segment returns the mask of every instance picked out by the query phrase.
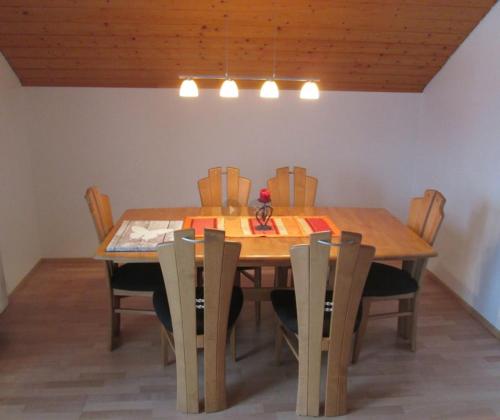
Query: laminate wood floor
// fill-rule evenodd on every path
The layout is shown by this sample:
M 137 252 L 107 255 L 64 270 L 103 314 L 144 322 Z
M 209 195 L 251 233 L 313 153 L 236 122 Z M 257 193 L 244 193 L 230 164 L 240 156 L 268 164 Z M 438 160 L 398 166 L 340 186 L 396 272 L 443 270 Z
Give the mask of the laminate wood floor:
M 0 419 L 199 419 L 206 415 L 185 416 L 175 412 L 175 364 L 164 368 L 160 365 L 159 331 L 157 319 L 145 315 L 123 317 L 122 345 L 112 353 L 106 349 L 108 311 L 102 264 L 91 260 L 43 261 L 13 294 L 8 308 L 0 317 Z M 396 340 L 396 320 L 372 321 L 369 326 L 359 362 L 349 369 L 349 418 L 411 419 L 446 418 L 488 419 L 500 417 L 500 343 L 470 316 L 442 286 L 427 279 L 424 287 L 416 353 L 409 352 L 405 343 Z M 238 328 L 238 351 L 240 359 L 236 364 L 228 358 L 227 377 L 229 409 L 206 417 L 213 419 L 296 419 L 295 406 L 297 379 L 297 365 L 288 349 L 284 350 L 282 365 L 276 365 L 273 359 L 274 317 L 269 303 L 264 304 L 261 326 L 255 326 L 253 303 L 244 305 Z

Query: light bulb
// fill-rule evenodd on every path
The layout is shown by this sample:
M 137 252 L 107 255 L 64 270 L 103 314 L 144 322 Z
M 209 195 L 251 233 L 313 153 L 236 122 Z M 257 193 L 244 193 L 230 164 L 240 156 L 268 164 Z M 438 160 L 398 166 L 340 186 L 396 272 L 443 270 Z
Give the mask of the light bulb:
M 181 97 L 198 97 L 198 88 L 195 81 L 191 79 L 184 79 L 182 83 L 180 88 L 179 95 Z
M 265 81 L 261 88 L 260 93 L 260 97 L 263 98 L 279 98 L 279 91 L 277 83 L 273 80 L 269 80 Z
M 238 89 L 237 85 L 235 81 L 230 79 L 225 79 L 220 89 L 220 97 L 231 98 L 237 98 L 239 95 Z
M 308 99 L 312 100 L 319 99 L 319 90 L 317 85 L 315 82 L 307 81 L 309 82 L 305 82 L 301 89 L 300 94 L 300 98 L 303 99 Z

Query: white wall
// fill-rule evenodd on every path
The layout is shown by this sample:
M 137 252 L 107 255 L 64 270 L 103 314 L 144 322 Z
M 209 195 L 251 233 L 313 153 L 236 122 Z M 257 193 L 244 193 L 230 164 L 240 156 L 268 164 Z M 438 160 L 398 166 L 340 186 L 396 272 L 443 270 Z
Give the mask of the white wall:
M 29 271 L 41 256 L 38 228 L 38 222 L 31 163 L 30 145 L 28 140 L 26 127 L 27 117 L 24 99 L 24 89 L 20 85 L 18 80 L 0 53 L 0 249 L 8 292 L 12 290 Z
M 443 192 L 447 198 L 445 223 L 436 243 L 440 256 L 432 261 L 430 267 L 440 278 L 475 308 L 498 329 L 500 325 L 500 4 L 497 4 L 457 51 L 425 90 L 422 99 L 418 143 L 419 154 L 416 164 L 415 191 L 418 192 L 429 186 L 434 186 Z
M 242 174 L 253 180 L 252 197 L 271 175 L 276 167 L 295 164 L 309 168 L 310 174 L 319 177 L 318 205 L 386 207 L 405 219 L 412 181 L 408 152 L 415 140 L 419 94 L 323 93 L 319 102 L 300 101 L 297 92 L 284 92 L 278 101 L 261 100 L 256 91 L 243 91 L 237 100 L 219 98 L 215 90 L 202 91 L 198 99 L 179 98 L 175 89 L 27 88 L 27 99 L 32 117 L 29 127 L 34 155 L 34 176 L 36 181 L 43 254 L 48 257 L 89 256 L 95 251 L 96 241 L 94 230 L 83 195 L 87 186 L 96 184 L 110 194 L 116 218 L 127 208 L 151 206 L 174 206 L 199 205 L 196 180 L 206 175 L 208 167 L 232 165 L 241 168 Z

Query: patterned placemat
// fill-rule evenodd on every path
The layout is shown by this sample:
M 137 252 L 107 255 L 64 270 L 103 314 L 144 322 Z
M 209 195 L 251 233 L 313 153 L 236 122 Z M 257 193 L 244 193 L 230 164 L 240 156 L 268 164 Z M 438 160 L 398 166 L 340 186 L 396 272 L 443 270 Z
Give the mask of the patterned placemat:
M 225 217 L 213 217 L 201 216 L 199 217 L 185 217 L 183 225 L 183 229 L 188 229 L 192 228 L 195 229 L 195 237 L 203 237 L 205 228 L 225 230 Z
M 183 220 L 165 220 L 161 221 L 135 220 L 124 220 L 108 245 L 105 251 L 112 252 L 122 252 L 155 251 L 160 243 L 172 241 L 174 231 L 182 228 L 183 224 Z

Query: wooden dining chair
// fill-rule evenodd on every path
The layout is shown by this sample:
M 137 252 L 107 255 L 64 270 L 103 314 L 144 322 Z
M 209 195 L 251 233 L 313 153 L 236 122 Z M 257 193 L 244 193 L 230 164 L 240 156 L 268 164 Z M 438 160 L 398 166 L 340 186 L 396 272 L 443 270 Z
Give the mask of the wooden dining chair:
M 317 187 L 318 183 L 318 179 L 307 175 L 305 168 L 295 167 L 290 171 L 289 167 L 276 168 L 276 176 L 267 181 L 269 191 L 270 189 L 272 203 L 274 207 L 309 207 L 315 205 Z M 293 199 L 291 196 L 290 175 L 293 175 Z
M 353 356 L 353 363 L 357 362 L 360 353 L 362 340 L 366 331 L 368 320 L 396 317 L 398 318 L 398 334 L 403 338 L 409 340 L 411 350 L 416 352 L 416 340 L 418 309 L 418 303 L 421 286 L 421 281 L 427 262 L 427 258 L 414 261 L 403 261 L 402 268 L 398 268 L 387 264 L 373 263 L 363 292 L 362 305 L 362 320 L 356 335 Z M 430 245 L 433 244 L 444 218 L 444 206 L 447 199 L 437 190 L 426 190 L 423 197 L 418 197 L 411 200 L 408 221 L 408 227 L 417 234 Z M 399 307 L 397 312 L 370 314 L 371 303 L 388 300 L 399 300 Z
M 221 167 L 216 167 L 208 169 L 208 176 L 199 180 L 198 185 L 201 203 L 203 207 L 223 207 L 227 206 L 240 207 L 244 207 L 248 205 L 249 196 L 251 185 L 251 181 L 247 178 L 241 177 L 239 168 L 229 167 L 224 171 Z M 223 175 L 226 175 L 226 201 L 224 206 L 224 201 L 222 191 Z
M 151 297 L 154 291 L 163 288 L 163 281 L 161 269 L 158 263 L 133 263 L 118 265 L 110 261 L 106 261 L 106 271 L 109 294 L 110 312 L 109 348 L 111 351 L 116 347 L 118 338 L 120 334 L 121 314 L 156 314 L 151 307 L 143 308 L 137 307 L 131 308 L 122 306 L 122 300 L 129 297 L 143 296 Z M 113 217 L 109 197 L 101 193 L 98 187 L 94 186 L 88 188 L 85 195 L 95 226 L 99 242 L 104 240 L 113 227 Z
M 267 183 L 271 196 L 271 202 L 274 207 L 310 207 L 315 205 L 316 195 L 318 182 L 317 178 L 312 177 L 307 175 L 307 169 L 300 167 L 294 167 L 292 171 L 287 167 L 276 168 L 276 176 L 269 179 Z M 276 287 L 285 287 L 287 283 L 289 271 L 290 267 L 284 266 L 279 266 L 275 268 L 274 281 Z M 291 174 L 293 177 L 293 198 L 292 195 L 290 178 Z
M 297 415 L 310 416 L 318 416 L 320 408 L 320 390 L 321 356 L 323 350 L 327 352 L 326 388 L 325 395 L 325 416 L 336 416 L 345 414 L 347 410 L 347 371 L 352 355 L 352 339 L 362 292 L 371 263 L 375 253 L 375 248 L 361 244 L 362 237 L 359 233 L 342 232 L 338 243 L 331 243 L 331 232 L 321 232 L 310 235 L 310 245 L 293 246 L 290 250 L 295 290 L 277 289 L 272 291 L 271 300 L 278 319 L 278 325 L 276 341 L 276 355 L 278 362 L 283 340 L 288 344 L 299 364 L 297 402 L 296 409 Z M 332 246 L 339 248 L 334 270 L 333 290 L 327 292 L 327 285 L 330 275 L 330 250 Z
M 199 180 L 198 185 L 201 203 L 202 207 L 223 207 L 224 201 L 222 192 L 223 176 L 226 175 L 226 205 L 234 207 L 247 207 L 248 203 L 251 186 L 251 181 L 247 178 L 241 177 L 239 168 L 229 167 L 224 170 L 220 167 L 216 167 L 208 169 L 208 176 Z M 238 270 L 238 276 L 243 276 L 252 282 L 255 288 L 261 288 L 262 274 L 261 267 L 240 267 Z M 255 301 L 255 311 L 256 321 L 259 322 L 261 313 L 261 305 L 259 301 Z
M 223 410 L 227 407 L 225 380 L 225 361 L 227 332 L 233 328 L 241 310 L 243 302 L 243 295 L 240 287 L 234 287 L 235 274 L 242 244 L 235 242 L 225 242 L 225 231 L 205 229 L 204 242 L 204 282 L 203 287 L 196 286 L 195 243 L 201 240 L 195 240 L 195 229 L 187 229 L 174 232 L 174 241 L 159 246 L 158 253 L 164 277 L 166 291 L 156 291 L 153 298 L 155 310 L 165 329 L 165 342 L 175 352 L 177 379 L 177 410 L 186 413 L 199 413 L 198 370 L 197 348 L 204 348 L 204 370 L 205 412 L 213 412 Z

